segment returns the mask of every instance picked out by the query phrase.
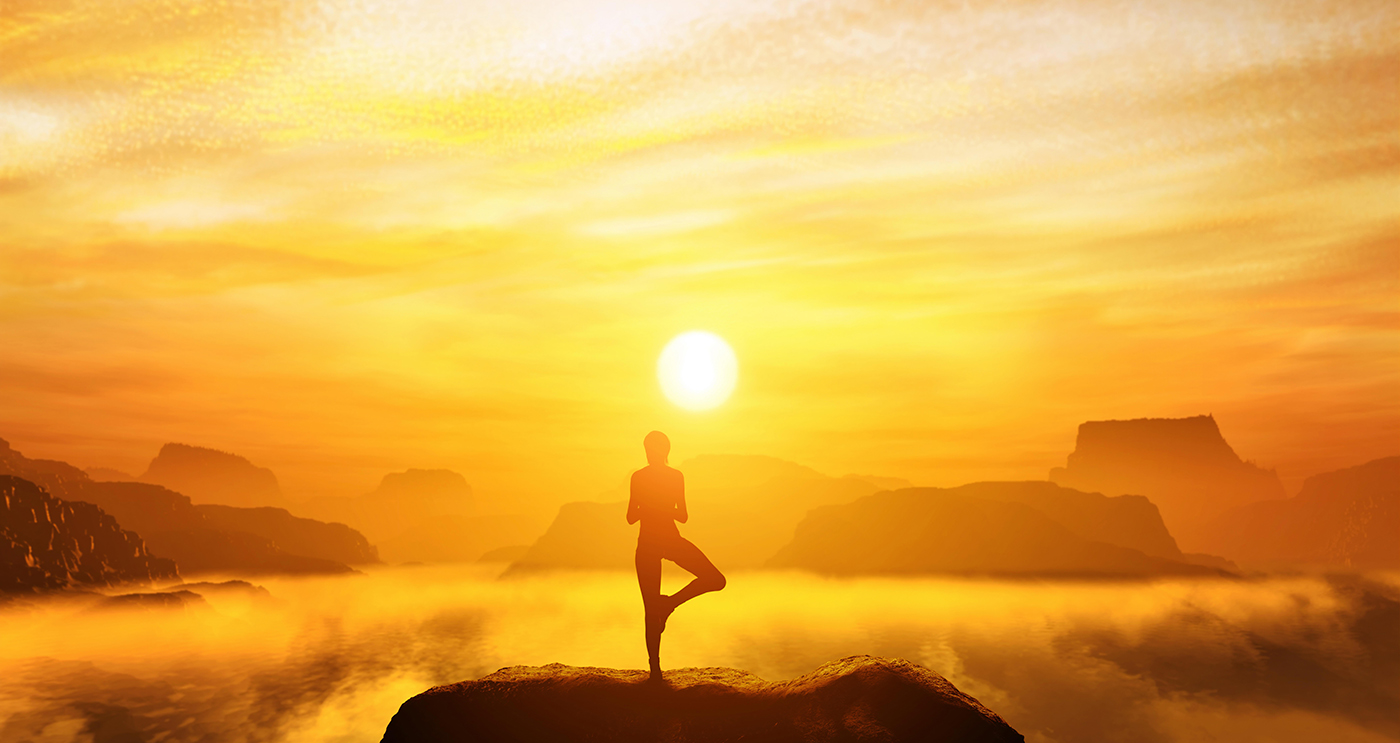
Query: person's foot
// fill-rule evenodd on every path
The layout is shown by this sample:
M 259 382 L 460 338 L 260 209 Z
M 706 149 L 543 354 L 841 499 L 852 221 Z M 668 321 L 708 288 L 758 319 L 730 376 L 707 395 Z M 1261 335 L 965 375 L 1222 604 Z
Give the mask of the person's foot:
M 661 631 L 665 630 L 667 621 L 679 604 L 674 601 L 674 596 L 670 596 L 662 595 L 658 602 L 656 620 L 659 624 Z
M 663 680 L 663 674 L 658 660 L 653 660 L 650 665 L 650 673 L 649 680 L 653 682 L 659 682 Z

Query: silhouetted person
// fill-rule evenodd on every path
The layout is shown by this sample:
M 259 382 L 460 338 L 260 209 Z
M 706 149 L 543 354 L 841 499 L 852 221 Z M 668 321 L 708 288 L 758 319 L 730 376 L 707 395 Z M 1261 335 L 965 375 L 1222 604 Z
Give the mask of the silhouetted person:
M 659 655 L 660 638 L 669 616 L 677 607 L 700 594 L 725 588 L 726 579 L 700 549 L 680 535 L 675 523 L 688 521 L 682 472 L 666 465 L 671 443 L 663 433 L 653 430 L 643 439 L 648 465 L 632 474 L 627 519 L 629 524 L 641 522 L 635 564 L 645 610 L 645 635 L 652 678 L 659 679 L 661 674 Z M 660 594 L 661 561 L 667 558 L 697 577 L 671 597 Z

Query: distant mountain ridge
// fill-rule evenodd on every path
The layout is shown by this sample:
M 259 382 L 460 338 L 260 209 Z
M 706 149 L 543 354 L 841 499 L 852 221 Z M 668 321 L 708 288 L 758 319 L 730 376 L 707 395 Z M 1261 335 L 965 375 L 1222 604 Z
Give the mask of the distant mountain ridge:
M 1359 568 L 1400 569 L 1400 455 L 1309 477 L 1295 497 L 1285 500 L 1250 503 L 1225 513 L 1204 532 L 1204 540 L 1210 548 L 1239 561 L 1262 566 L 1301 565 Z
M 1180 552 L 1149 500 L 1136 496 L 1109 497 L 1095 493 L 1084 493 L 1043 482 L 984 482 L 953 488 L 917 488 L 880 492 L 849 503 L 813 509 L 798 527 L 794 539 L 767 562 L 767 567 L 804 569 L 834 575 L 884 574 L 889 575 L 932 574 L 1061 577 L 1146 577 L 1162 575 L 1222 575 L 1221 569 L 1197 564 Z
M 316 497 L 294 507 L 297 511 L 314 518 L 350 524 L 361 530 L 377 543 L 396 538 L 411 528 L 429 526 L 440 517 L 451 517 L 458 520 L 474 514 L 476 506 L 472 489 L 462 474 L 446 469 L 411 469 L 386 474 L 375 489 L 361 496 L 349 497 Z
M 1285 491 L 1276 473 L 1242 460 L 1224 439 L 1213 416 L 1205 415 L 1179 419 L 1152 419 L 1092 421 L 1080 425 L 1074 451 L 1068 455 L 1066 467 L 1050 470 L 1050 481 L 1082 491 L 1118 495 L 1144 495 L 1159 508 L 1163 521 L 1180 546 L 1191 552 L 1210 551 L 1200 535 L 1210 522 L 1226 511 L 1253 501 L 1284 499 Z
M 347 526 L 297 518 L 281 508 L 243 508 L 210 504 L 194 505 L 189 497 L 158 485 L 138 482 L 96 482 L 80 469 L 61 461 L 28 459 L 0 439 L 0 474 L 10 474 L 37 483 L 64 501 L 93 504 L 116 519 L 123 528 L 137 532 L 153 555 L 173 559 L 185 573 L 329 573 L 352 572 L 350 565 L 378 562 L 377 552 L 362 535 Z
M 115 518 L 90 503 L 66 501 L 55 497 L 36 484 L 12 475 L 0 475 L 0 592 L 29 591 L 84 586 L 108 586 L 134 582 L 147 583 L 180 579 L 175 562 L 151 555 L 140 537 L 134 532 L 122 529 Z

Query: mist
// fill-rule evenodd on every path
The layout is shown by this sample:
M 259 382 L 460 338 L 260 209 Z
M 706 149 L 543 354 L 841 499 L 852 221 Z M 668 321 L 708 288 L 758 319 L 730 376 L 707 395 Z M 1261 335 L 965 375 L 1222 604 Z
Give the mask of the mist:
M 826 661 L 858 653 L 899 657 L 927 666 L 1002 715 L 1030 741 L 1313 741 L 1385 741 L 1400 736 L 1400 573 L 1299 575 L 1245 580 L 1166 580 L 1150 582 L 1023 582 L 935 579 L 824 579 L 801 573 L 741 572 L 733 574 L 724 601 L 698 602 L 673 618 L 661 650 L 666 667 L 733 666 L 773 680 L 797 677 Z M 497 581 L 495 566 L 427 566 L 384 569 L 349 577 L 261 581 L 271 595 L 207 591 L 208 606 L 179 610 L 102 610 L 100 595 L 11 601 L 0 627 L 0 738 L 9 741 L 377 741 L 402 700 L 432 686 L 481 677 L 503 666 L 553 664 L 641 668 L 646 660 L 636 584 L 629 573 L 566 573 Z M 667 574 L 667 591 L 679 585 L 683 576 Z

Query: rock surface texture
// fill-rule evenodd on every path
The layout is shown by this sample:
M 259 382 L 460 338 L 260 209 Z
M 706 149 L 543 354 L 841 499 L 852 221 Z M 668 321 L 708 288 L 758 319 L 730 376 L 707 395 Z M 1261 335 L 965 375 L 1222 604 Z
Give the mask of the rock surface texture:
M 151 556 L 141 538 L 132 532 L 123 530 L 114 518 L 92 504 L 66 501 L 54 497 L 34 483 L 16 477 L 0 475 L 0 592 L 31 591 L 79 586 L 101 586 L 175 579 L 178 575 L 174 561 Z
M 887 742 L 1023 742 L 1023 738 L 997 715 L 935 673 L 906 661 L 857 655 L 826 664 L 811 673 L 790 681 L 769 683 L 750 673 L 726 668 L 692 668 L 665 672 L 663 681 L 651 682 L 645 672 L 559 665 L 505 668 L 485 678 L 431 689 L 404 702 L 383 736 L 384 743 L 481 742 L 679 742 L 760 741 L 764 743 Z

